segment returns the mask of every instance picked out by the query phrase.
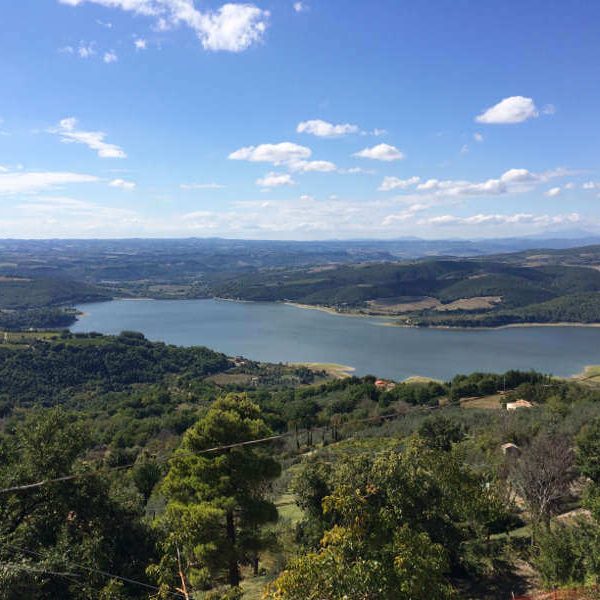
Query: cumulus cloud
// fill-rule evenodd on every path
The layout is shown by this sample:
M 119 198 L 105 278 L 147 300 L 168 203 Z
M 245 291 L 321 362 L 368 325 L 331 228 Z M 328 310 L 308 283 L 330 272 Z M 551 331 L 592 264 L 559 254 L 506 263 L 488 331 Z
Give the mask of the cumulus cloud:
M 109 184 L 110 187 L 119 188 L 125 190 L 132 190 L 136 188 L 136 182 L 129 181 L 122 179 L 119 178 L 112 180 Z
M 475 142 L 481 143 L 484 141 L 484 137 L 481 133 L 477 132 L 473 134 L 473 138 Z
M 305 12 L 308 10 L 308 6 L 305 2 L 299 1 L 295 2 L 294 2 L 293 6 L 294 10 L 298 13 Z
M 103 61 L 107 64 L 110 64 L 118 61 L 118 57 L 116 53 L 115 52 L 111 50 L 112 51 L 105 52 L 103 57 Z
M 321 160 L 307 161 L 300 160 L 290 162 L 288 166 L 292 171 L 305 173 L 308 172 L 333 172 L 337 170 L 336 166 L 333 162 Z
M 318 137 L 329 138 L 338 137 L 354 133 L 358 133 L 360 130 L 357 125 L 349 124 L 334 124 L 318 119 L 317 119 L 300 122 L 297 127 L 297 132 L 310 134 Z
M 290 142 L 284 142 L 276 144 L 263 144 L 256 146 L 250 146 L 241 148 L 231 153 L 228 158 L 231 160 L 242 160 L 252 162 L 265 162 L 279 165 L 309 159 L 312 153 L 309 148 Z
M 134 45 L 136 50 L 146 50 L 147 48 L 147 41 L 142 38 L 138 38 L 134 40 Z
M 386 176 L 383 180 L 378 190 L 381 191 L 389 191 L 399 189 L 406 189 L 416 185 L 420 182 L 420 177 L 414 176 L 407 179 L 401 179 L 396 177 Z
M 367 158 L 375 160 L 388 162 L 405 159 L 405 155 L 396 147 L 388 144 L 383 143 L 370 148 L 366 148 L 354 154 L 355 157 Z
M 78 122 L 76 118 L 70 117 L 61 120 L 58 127 L 48 130 L 51 133 L 59 135 L 63 143 L 75 143 L 84 144 L 96 152 L 100 158 L 117 158 L 122 159 L 128 156 L 119 146 L 105 142 L 106 135 L 104 132 L 94 131 L 84 131 L 77 128 Z
M 475 119 L 477 123 L 490 124 L 513 124 L 520 123 L 539 116 L 539 112 L 533 100 L 533 99 L 521 96 L 513 96 L 504 99 L 486 110 Z
M 561 169 L 539 173 L 534 173 L 522 168 L 514 168 L 508 170 L 498 177 L 478 182 L 463 180 L 447 180 L 429 179 L 417 185 L 416 191 L 431 195 L 443 197 L 478 196 L 500 195 L 510 193 L 531 191 L 537 185 L 547 182 L 554 178 L 568 175 L 568 171 Z
M 219 189 L 224 189 L 226 186 L 216 183 L 213 182 L 209 183 L 198 183 L 184 184 L 180 184 L 180 189 L 188 191 L 191 190 L 203 190 L 210 189 L 214 190 Z
M 90 175 L 70 172 L 12 172 L 2 171 L 0 174 L 0 195 L 8 195 L 38 192 L 71 184 L 90 183 L 99 181 L 98 177 Z
M 58 0 L 63 5 L 78 6 L 88 3 L 119 9 L 143 16 L 153 18 L 158 29 L 163 30 L 181 25 L 185 25 L 194 31 L 205 49 L 213 51 L 221 51 L 240 52 L 261 41 L 268 26 L 269 12 L 251 4 L 226 3 L 214 11 L 201 11 L 197 9 L 193 0 Z
M 599 189 L 600 187 L 600 183 L 595 182 L 591 181 L 587 181 L 589 182 L 584 182 L 582 185 L 582 189 L 587 190 L 592 190 Z
M 559 187 L 554 187 L 549 189 L 549 190 L 545 192 L 545 195 L 549 197 L 555 197 L 560 195 L 561 193 L 561 188 Z
M 295 182 L 290 174 L 270 172 L 265 177 L 257 179 L 256 184 L 264 188 L 271 188 L 285 186 L 295 185 Z

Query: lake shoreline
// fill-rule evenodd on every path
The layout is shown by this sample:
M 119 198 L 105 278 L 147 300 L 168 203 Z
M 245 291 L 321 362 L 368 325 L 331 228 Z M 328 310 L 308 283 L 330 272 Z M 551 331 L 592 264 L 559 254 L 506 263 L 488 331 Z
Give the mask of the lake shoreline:
M 539 322 L 523 323 L 518 323 L 496 326 L 465 327 L 445 325 L 413 325 L 391 321 L 391 320 L 382 324 L 386 326 L 416 329 L 421 329 L 461 331 L 474 331 L 497 330 L 515 328 L 540 327 L 571 327 L 600 328 L 600 323 L 564 322 L 553 322 L 543 323 Z M 400 315 L 395 316 L 372 312 L 362 312 L 357 310 L 345 312 L 334 308 L 320 305 L 309 305 L 286 301 L 281 303 L 283 304 L 306 310 L 315 310 L 338 316 L 358 318 L 371 318 L 388 319 L 401 318 Z
M 457 374 L 476 371 L 497 372 L 513 369 L 534 369 L 564 377 L 581 372 L 585 365 L 600 364 L 599 328 L 586 326 L 520 326 L 486 331 L 450 329 L 438 331 L 432 328 L 385 326 L 390 319 L 369 317 L 365 318 L 335 319 L 314 307 L 304 310 L 272 302 L 241 302 L 211 299 L 185 300 L 97 302 L 77 306 L 86 315 L 70 327 L 73 333 L 94 331 L 116 335 L 125 330 L 142 332 L 148 339 L 181 346 L 205 346 L 232 356 L 244 356 L 261 362 L 308 363 L 347 365 L 355 368 L 354 375 L 374 374 L 379 377 L 401 380 L 413 375 L 418 375 L 445 380 Z

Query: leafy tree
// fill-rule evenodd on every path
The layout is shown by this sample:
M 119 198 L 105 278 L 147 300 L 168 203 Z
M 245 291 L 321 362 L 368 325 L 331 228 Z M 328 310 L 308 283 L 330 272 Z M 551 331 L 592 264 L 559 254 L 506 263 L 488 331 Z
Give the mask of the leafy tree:
M 197 589 L 205 589 L 225 582 L 235 589 L 240 583 L 240 564 L 256 562 L 265 540 L 260 531 L 261 526 L 277 519 L 276 507 L 265 498 L 269 482 L 279 475 L 281 468 L 266 445 L 238 446 L 219 451 L 206 451 L 216 447 L 254 440 L 270 436 L 272 432 L 262 419 L 259 407 L 242 394 L 231 394 L 216 401 L 206 413 L 184 436 L 181 447 L 175 455 L 161 489 L 167 500 L 166 513 L 160 524 L 163 535 L 161 562 L 150 569 L 166 590 L 170 586 L 184 585 Z
M 100 594 L 107 598 L 116 585 L 120 586 L 119 598 L 139 598 L 141 588 L 127 584 L 119 584 L 97 571 L 104 571 L 145 582 L 144 567 L 152 555 L 152 537 L 141 521 L 142 507 L 139 497 L 128 489 L 115 485 L 99 474 L 82 477 L 0 495 L 0 582 L 0 596 L 1 600 L 74 599 Z M 1 445 L 0 488 L 76 474 L 86 474 L 87 465 L 79 460 L 88 446 L 87 434 L 79 422 L 59 408 L 31 415 Z
M 458 421 L 442 416 L 437 416 L 426 419 L 421 425 L 418 430 L 418 434 L 424 439 L 429 447 L 436 450 L 445 451 L 449 451 L 454 443 L 460 442 L 464 439 L 465 435 L 462 425 Z
M 446 579 L 451 569 L 464 563 L 463 546 L 481 535 L 485 536 L 501 512 L 494 487 L 488 486 L 482 477 L 465 467 L 460 456 L 455 453 L 429 448 L 423 439 L 413 438 L 401 452 L 387 452 L 371 457 L 363 454 L 336 465 L 332 471 L 311 463 L 299 476 L 295 486 L 299 505 L 304 508 L 307 522 L 316 521 L 325 529 L 320 550 L 311 552 L 291 563 L 266 595 L 270 600 L 298 600 L 302 598 L 332 600 L 347 598 L 372 599 L 402 599 L 449 598 L 453 592 Z
M 600 483 L 600 419 L 594 419 L 582 429 L 576 440 L 576 456 L 577 464 L 582 474 L 590 478 L 596 483 Z
M 453 597 L 452 589 L 443 575 L 448 568 L 446 554 L 441 545 L 432 543 L 427 534 L 414 532 L 406 525 L 394 533 L 391 545 L 378 552 L 369 547 L 364 538 L 354 528 L 334 527 L 323 539 L 323 549 L 319 552 L 310 553 L 294 561 L 278 578 L 265 594 L 267 600 L 343 600 L 349 598 L 360 600 L 427 600 L 434 598 L 441 600 Z

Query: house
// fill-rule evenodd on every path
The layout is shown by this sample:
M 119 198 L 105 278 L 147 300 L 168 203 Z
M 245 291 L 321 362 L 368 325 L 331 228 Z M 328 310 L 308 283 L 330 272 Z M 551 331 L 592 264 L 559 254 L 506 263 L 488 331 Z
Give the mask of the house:
M 514 402 L 510 402 L 506 404 L 506 408 L 508 411 L 512 411 L 523 408 L 532 408 L 533 404 L 526 400 L 520 399 Z
M 379 389 L 382 390 L 388 391 L 394 388 L 396 384 L 393 382 L 385 380 L 379 379 L 377 380 L 376 380 L 374 385 Z

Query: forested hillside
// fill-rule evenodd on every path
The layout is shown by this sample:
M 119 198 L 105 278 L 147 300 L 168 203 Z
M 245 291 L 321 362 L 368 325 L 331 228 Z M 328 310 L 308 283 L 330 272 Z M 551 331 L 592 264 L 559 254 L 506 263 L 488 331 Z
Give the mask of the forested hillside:
M 600 270 L 581 266 L 515 264 L 511 261 L 438 259 L 407 263 L 393 263 L 296 270 L 273 270 L 213 283 L 212 289 L 217 296 L 264 301 L 285 301 L 330 307 L 338 310 L 387 315 L 402 315 L 404 324 L 427 326 L 495 326 L 519 323 L 578 322 L 591 323 L 600 322 Z
M 29 253 L 17 260 L 14 249 L 0 245 L 0 259 L 6 252 L 6 262 L 0 264 L 0 327 L 9 331 L 66 327 L 72 324 L 77 315 L 64 307 L 116 297 L 146 297 L 165 299 L 220 297 L 258 301 L 286 301 L 361 313 L 402 316 L 402 324 L 426 326 L 494 326 L 528 322 L 600 322 L 595 293 L 600 291 L 600 246 L 562 250 L 540 250 L 478 258 L 441 257 L 398 262 L 398 256 L 359 244 L 343 249 L 341 243 L 314 245 L 215 241 L 211 244 L 197 240 L 192 244 L 163 242 L 174 254 L 166 256 L 160 253 L 163 243 L 147 241 L 107 244 L 93 242 L 51 245 L 46 256 L 39 255 L 44 245 L 28 245 Z M 81 254 L 72 253 L 81 246 Z M 237 250 L 243 252 L 234 260 Z
M 61 278 L 35 278 L 11 276 L 0 276 L 0 329 L 12 331 L 14 330 L 63 328 L 71 325 L 76 319 L 75 311 L 67 309 L 81 303 L 110 300 L 112 296 L 110 292 L 93 285 Z
M 592 597 L 600 575 L 595 556 L 600 556 L 600 472 L 600 393 L 595 371 L 578 381 L 559 380 L 536 372 L 480 373 L 457 376 L 451 381 L 381 382 L 374 377 L 331 379 L 301 367 L 260 364 L 240 358 L 234 360 L 204 348 L 180 348 L 149 342 L 137 333 L 117 335 L 24 335 L 0 346 L 0 377 L 3 408 L 0 428 L 0 598 L 128 599 L 185 597 L 212 600 L 343 600 L 423 600 L 451 598 L 500 599 L 529 590 L 567 586 L 581 588 L 579 598 Z M 509 412 L 503 406 L 519 399 L 531 407 Z

